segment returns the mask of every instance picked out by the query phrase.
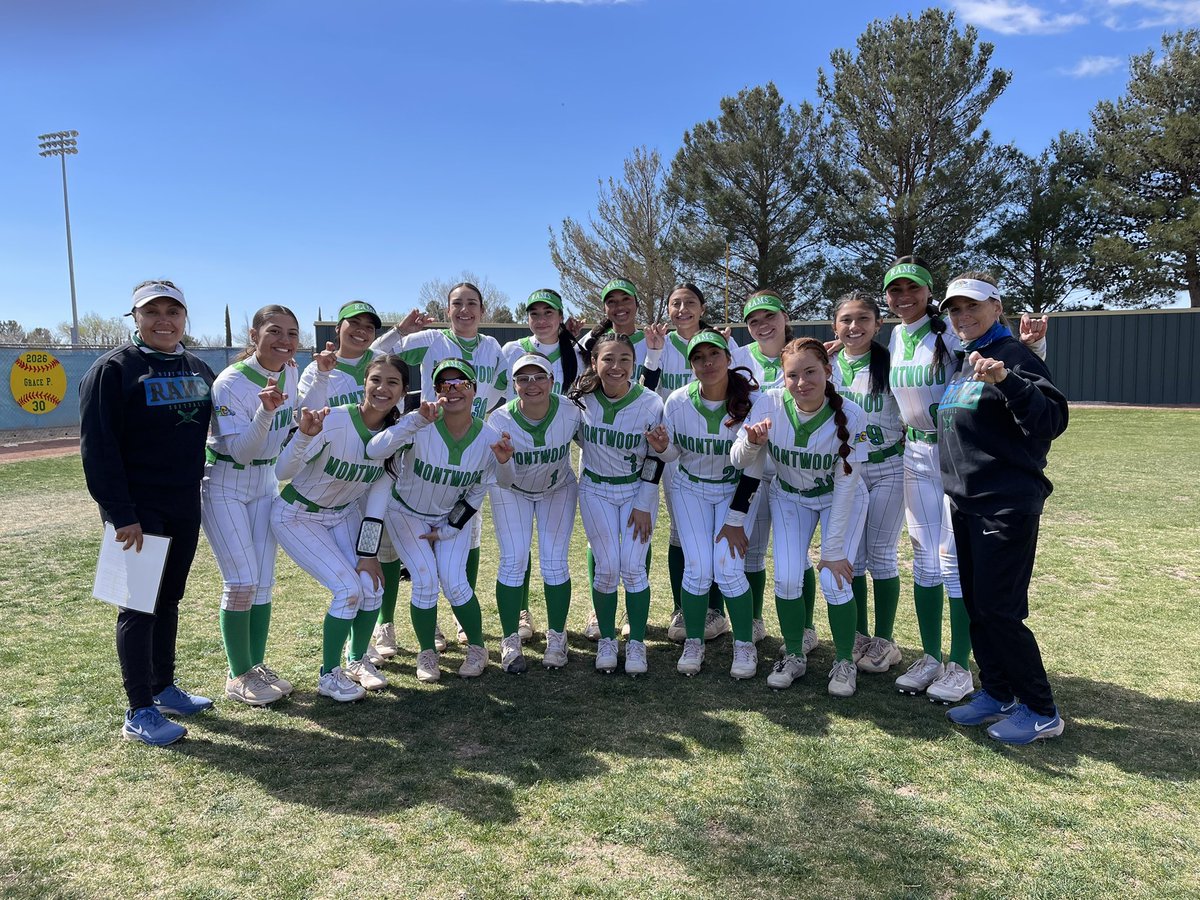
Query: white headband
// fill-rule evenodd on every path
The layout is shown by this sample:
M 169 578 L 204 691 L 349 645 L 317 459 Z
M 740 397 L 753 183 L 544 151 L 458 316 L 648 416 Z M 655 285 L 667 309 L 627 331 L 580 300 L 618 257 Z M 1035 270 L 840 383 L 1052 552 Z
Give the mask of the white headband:
M 941 309 L 945 309 L 952 298 L 957 297 L 964 297 L 981 302 L 989 300 L 1001 301 L 1001 295 L 998 287 L 982 280 L 967 278 L 961 278 L 955 280 L 948 285 L 945 297 L 941 304 Z
M 133 294 L 132 300 L 134 309 L 139 308 L 157 298 L 167 298 L 179 303 L 186 310 L 187 306 L 183 293 L 176 287 L 160 282 L 152 282 L 138 288 Z

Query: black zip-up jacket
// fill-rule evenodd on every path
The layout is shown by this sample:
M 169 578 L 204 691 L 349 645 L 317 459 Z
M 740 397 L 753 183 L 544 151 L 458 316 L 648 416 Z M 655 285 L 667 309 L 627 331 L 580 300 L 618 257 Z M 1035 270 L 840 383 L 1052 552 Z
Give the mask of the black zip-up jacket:
M 1063 433 L 1069 423 L 1067 398 L 1055 387 L 1045 363 L 1013 337 L 1007 335 L 980 349 L 981 356 L 1003 361 L 1008 372 L 1004 380 L 994 385 L 972 380 L 973 368 L 965 354 L 960 368 L 948 384 L 938 410 L 939 456 L 945 492 L 957 508 L 969 514 L 988 515 L 1006 511 L 1040 514 L 1053 485 L 1043 474 L 1051 441 Z
M 186 350 L 179 357 L 145 352 L 128 343 L 98 358 L 80 382 L 81 453 L 87 488 L 100 507 L 104 519 L 119 529 L 140 520 L 130 488 L 199 489 L 205 462 L 204 448 L 211 417 L 211 389 L 215 376 L 207 364 Z

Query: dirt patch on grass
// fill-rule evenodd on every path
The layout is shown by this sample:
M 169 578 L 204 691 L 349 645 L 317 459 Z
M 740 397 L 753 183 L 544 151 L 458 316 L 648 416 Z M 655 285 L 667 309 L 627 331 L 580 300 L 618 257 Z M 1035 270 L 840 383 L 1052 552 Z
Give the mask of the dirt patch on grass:
M 0 464 L 25 461 L 33 459 L 61 457 L 79 453 L 80 443 L 78 436 L 57 439 L 0 445 Z

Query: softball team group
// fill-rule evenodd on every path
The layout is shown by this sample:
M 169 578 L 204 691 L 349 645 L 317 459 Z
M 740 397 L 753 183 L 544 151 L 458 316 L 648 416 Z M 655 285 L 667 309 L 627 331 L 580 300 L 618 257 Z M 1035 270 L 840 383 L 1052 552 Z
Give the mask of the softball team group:
M 336 701 L 354 701 L 389 684 L 382 665 L 399 651 L 395 617 L 400 581 L 409 578 L 418 681 L 438 681 L 446 641 L 438 620 L 438 597 L 446 596 L 465 655 L 457 674 L 477 678 L 488 668 L 477 585 L 484 497 L 499 550 L 495 600 L 502 629 L 500 667 L 514 675 L 529 669 L 523 646 L 535 635 L 529 595 L 534 527 L 547 621 L 543 667 L 569 665 L 566 625 L 573 595 L 569 550 L 577 509 L 587 537 L 594 667 L 603 672 L 647 673 L 650 551 L 662 485 L 671 526 L 667 564 L 674 606 L 667 637 L 682 644 L 676 670 L 689 677 L 703 670 L 706 641 L 732 630 L 734 679 L 757 677 L 766 590 L 765 553 L 772 532 L 775 607 L 784 643 L 765 680 L 778 691 L 804 676 L 817 638 L 813 612 L 819 582 L 835 651 L 828 693 L 850 698 L 860 673 L 887 673 L 902 660 L 893 632 L 901 590 L 896 551 L 903 519 L 913 542 L 914 599 L 923 653 L 894 683 L 899 691 L 957 705 L 947 713 L 959 725 L 985 725 L 996 740 L 1021 744 L 1063 733 L 1035 638 L 1024 623 L 1042 503 L 1052 488 L 1043 473 L 1050 443 L 1067 425 L 1067 406 L 1043 363 L 1045 322 L 1023 318 L 1018 339 L 1010 333 L 992 276 L 972 271 L 952 281 L 938 309 L 927 264 L 906 256 L 888 270 L 883 286 L 889 309 L 901 319 L 887 348 L 878 343 L 882 311 L 867 292 L 849 293 L 834 304 L 834 342 L 792 338 L 783 300 L 772 290 L 756 291 L 743 304 L 752 343 L 742 348 L 704 322 L 704 294 L 689 282 L 674 287 L 666 303 L 671 324 L 638 326 L 636 285 L 616 278 L 602 292 L 606 319 L 580 337 L 555 290 L 535 290 L 525 305 L 532 336 L 504 345 L 479 332 L 485 301 L 475 285 L 459 284 L 448 294 L 448 329 L 435 329 L 415 310 L 387 331 L 371 305 L 353 300 L 339 311 L 336 339 L 298 373 L 299 321 L 283 306 L 265 306 L 253 315 L 248 353 L 217 376 L 179 343 L 187 318 L 183 293 L 169 282 L 146 282 L 134 291 L 134 341 L 100 358 L 81 383 L 82 455 L 89 489 L 126 548 L 140 549 L 143 530 L 173 537 L 155 615 L 120 610 L 116 642 L 129 703 L 122 734 L 152 745 L 170 744 L 187 733 L 175 720 L 214 705 L 174 682 L 175 621 L 202 525 L 223 577 L 220 625 L 228 662 L 227 698 L 253 706 L 269 705 L 294 689 L 267 664 L 276 545 L 329 591 L 317 692 Z M 949 595 L 951 643 L 946 659 L 941 644 L 944 593 Z M 409 397 L 409 366 L 420 368 L 422 395 Z M 618 599 L 624 586 L 624 647 L 618 636 Z M 968 663 L 973 644 L 981 676 L 977 689 Z M 819 525 L 818 565 L 809 561 Z

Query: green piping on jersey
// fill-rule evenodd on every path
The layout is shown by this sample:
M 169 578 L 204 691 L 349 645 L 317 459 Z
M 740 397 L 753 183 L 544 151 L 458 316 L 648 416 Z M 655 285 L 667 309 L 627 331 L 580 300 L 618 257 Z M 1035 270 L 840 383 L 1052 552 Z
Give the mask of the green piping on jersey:
M 232 363 L 230 367 L 237 371 L 261 389 L 265 389 L 268 384 L 268 377 L 260 373 L 246 362 L 243 360 Z M 278 374 L 277 383 L 277 387 L 281 392 L 284 391 L 286 376 L 286 367 Z
M 515 423 L 524 431 L 531 435 L 535 447 L 545 447 L 547 430 L 552 423 L 559 408 L 559 395 L 550 394 L 547 414 L 539 423 L 535 424 L 529 421 L 521 412 L 519 406 L 519 400 L 515 399 L 507 403 L 507 408 Z
M 783 404 L 785 412 L 794 429 L 795 447 L 807 447 L 809 438 L 826 422 L 834 415 L 833 408 L 828 403 L 811 418 L 806 422 L 800 422 L 799 412 L 790 393 L 784 393 Z
M 686 363 L 687 359 L 687 348 L 689 341 L 683 339 L 679 337 L 676 331 L 672 331 L 668 333 L 668 337 L 679 352 L 683 357 Z
M 720 434 L 723 422 L 727 416 L 727 408 L 724 401 L 715 409 L 708 408 L 701 395 L 699 382 L 691 382 L 686 389 L 690 400 L 696 410 L 706 422 L 708 434 Z
M 470 426 L 460 439 L 456 439 L 451 435 L 443 417 L 439 418 L 435 425 L 447 448 L 447 464 L 454 466 L 461 465 L 462 455 L 482 429 L 484 424 L 480 418 L 472 418 Z
M 912 360 L 916 350 L 921 341 L 931 331 L 931 321 L 927 321 L 915 332 L 910 334 L 907 327 L 902 323 L 897 329 L 904 346 L 905 356 L 905 360 Z
M 594 394 L 601 408 L 603 416 L 602 420 L 604 424 L 613 424 L 618 413 L 635 401 L 645 390 L 640 384 L 633 384 L 623 397 L 615 401 L 610 401 L 604 393 L 602 388 L 597 389 Z
M 367 427 L 363 421 L 361 409 L 356 405 L 348 405 L 344 407 L 348 412 L 355 429 L 363 441 L 364 446 L 374 437 L 376 433 Z
M 871 359 L 871 352 L 869 348 L 867 354 L 858 360 L 850 360 L 844 350 L 838 353 L 837 358 L 840 373 L 845 386 L 851 385 L 859 372 L 868 367 Z
M 479 335 L 472 339 L 461 338 L 453 333 L 451 329 L 441 329 L 443 335 L 461 349 L 464 354 L 462 358 L 467 362 L 473 364 L 472 355 L 474 351 L 478 349 L 482 337 Z
M 541 352 L 535 346 L 532 338 L 526 337 L 518 340 L 518 344 L 529 354 L 537 354 Z M 557 362 L 561 355 L 561 347 L 556 347 L 551 353 L 545 354 L 548 361 L 551 363 Z
M 779 378 L 780 362 L 779 358 L 772 359 L 763 354 L 756 342 L 749 345 L 748 350 L 749 354 L 759 363 L 763 371 L 763 378 L 764 384 L 774 384 Z
M 366 370 L 374 358 L 374 352 L 368 349 L 359 360 L 356 364 L 351 364 L 343 361 L 339 358 L 335 366 L 335 369 L 351 376 L 357 385 L 361 386 L 365 385 Z

